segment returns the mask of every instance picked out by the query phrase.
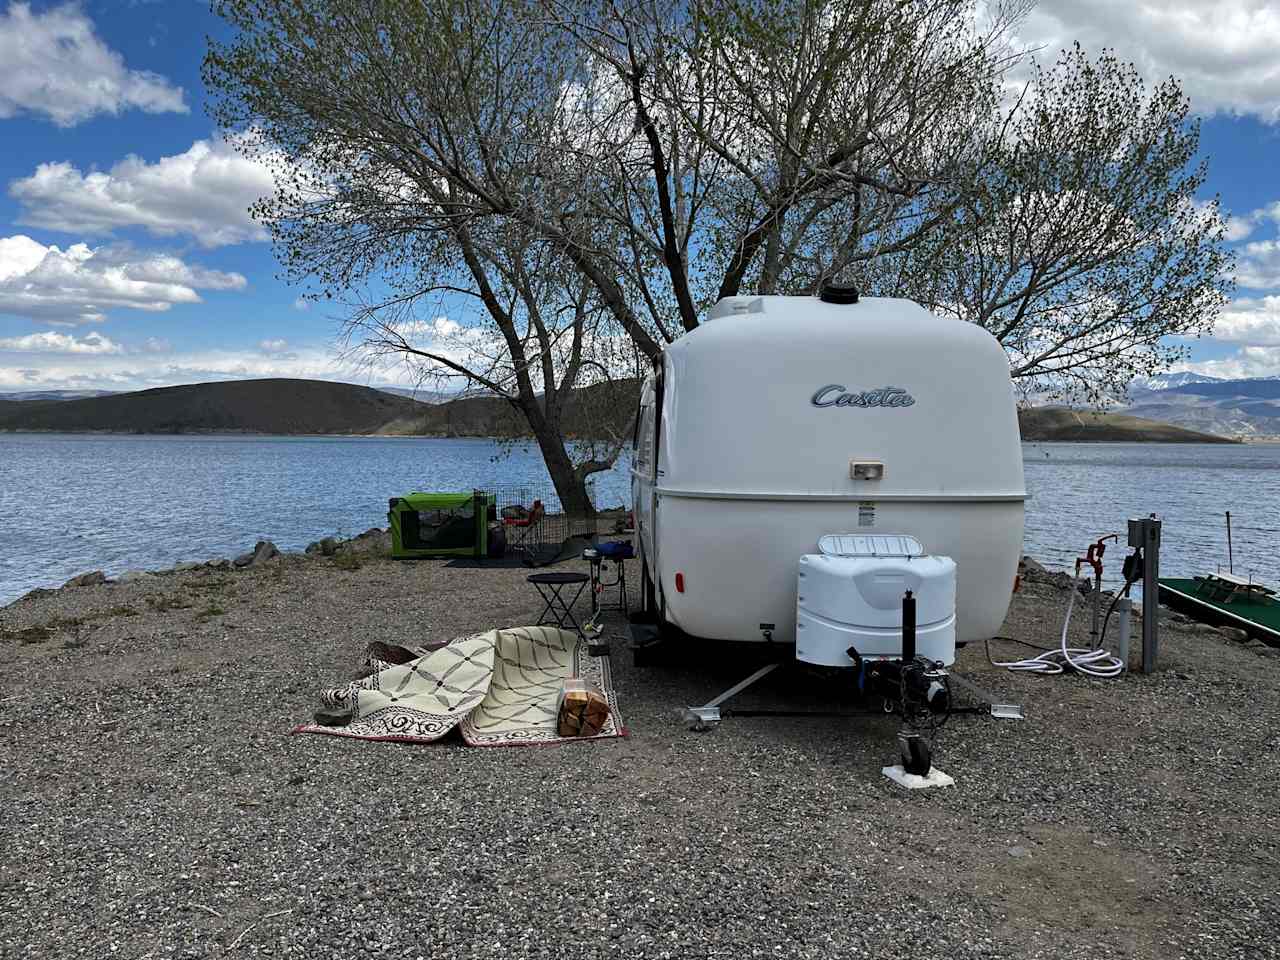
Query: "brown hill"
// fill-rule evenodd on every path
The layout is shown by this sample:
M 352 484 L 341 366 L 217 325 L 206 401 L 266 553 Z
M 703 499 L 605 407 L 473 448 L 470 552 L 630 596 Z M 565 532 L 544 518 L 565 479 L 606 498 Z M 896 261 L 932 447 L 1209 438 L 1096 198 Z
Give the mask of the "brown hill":
M 193 433 L 212 432 L 284 434 L 371 434 L 398 418 L 411 415 L 422 404 L 366 387 L 321 381 L 286 379 L 266 379 L 184 385 L 78 400 L 18 403 L 0 405 L 0 430 L 145 433 Z
M 379 432 L 399 435 L 518 437 L 529 435 L 529 428 L 522 413 L 505 400 L 490 396 L 474 396 L 433 404 L 420 404 L 407 416 L 388 424 Z M 631 435 L 638 400 L 639 382 L 634 380 L 624 380 L 585 388 L 576 391 L 565 400 L 562 422 L 566 434 L 571 437 Z
M 1023 441 L 1060 442 L 1165 442 L 1188 443 L 1234 443 L 1239 441 L 1230 438 L 1193 431 L 1170 424 L 1122 414 L 1104 413 L 1051 406 L 1019 409 L 1019 425 Z

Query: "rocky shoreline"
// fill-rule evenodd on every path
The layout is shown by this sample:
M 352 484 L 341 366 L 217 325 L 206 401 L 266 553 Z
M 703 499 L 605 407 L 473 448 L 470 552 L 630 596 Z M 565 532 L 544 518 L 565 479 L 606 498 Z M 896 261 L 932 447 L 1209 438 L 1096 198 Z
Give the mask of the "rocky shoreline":
M 325 537 L 312 542 L 301 552 L 283 552 L 270 540 L 258 540 L 253 548 L 233 558 L 215 558 L 205 561 L 183 561 L 166 568 L 151 570 L 129 569 L 111 578 L 103 570 L 92 570 L 74 576 L 57 588 L 36 587 L 13 602 L 52 595 L 62 590 L 108 584 L 126 584 L 156 577 L 162 577 L 204 569 L 217 571 L 236 570 L 258 567 L 282 557 L 302 558 L 343 556 L 358 557 L 373 555 L 390 556 L 391 542 L 389 530 L 375 527 L 350 538 Z

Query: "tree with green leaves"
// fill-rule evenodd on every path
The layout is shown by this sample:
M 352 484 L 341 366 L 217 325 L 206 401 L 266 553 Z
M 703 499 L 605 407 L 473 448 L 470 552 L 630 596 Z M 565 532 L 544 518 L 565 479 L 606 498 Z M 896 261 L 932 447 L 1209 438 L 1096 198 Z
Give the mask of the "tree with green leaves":
M 870 294 L 912 297 L 940 312 L 987 327 L 1007 346 L 1013 375 L 1028 384 L 1098 397 L 1113 395 L 1136 372 L 1155 371 L 1179 354 L 1163 338 L 1204 332 L 1230 289 L 1217 204 L 1196 202 L 1204 167 L 1192 167 L 1198 135 L 1176 81 L 1147 91 L 1131 68 L 1075 50 L 1044 70 L 1004 41 L 1026 6 L 989 4 L 980 24 L 968 0 L 225 0 L 215 7 L 238 31 L 232 41 L 212 44 L 204 66 L 219 122 L 247 150 L 277 169 L 277 192 L 257 207 L 288 273 L 343 301 L 362 290 L 348 326 L 353 348 L 409 359 L 423 374 L 455 378 L 509 400 L 526 417 L 565 503 L 582 503 L 586 475 L 611 463 L 618 445 L 575 455 L 556 412 L 582 382 L 629 374 L 697 324 L 704 309 L 724 295 L 813 292 L 829 277 L 850 278 Z
M 1165 338 L 1194 338 L 1208 332 L 1231 291 L 1232 255 L 1224 249 L 1225 225 L 1216 201 L 1197 201 L 1206 176 L 1206 162 L 1197 162 L 1199 124 L 1188 120 L 1189 103 L 1173 78 L 1148 91 L 1134 68 L 1106 53 L 1092 60 L 1077 45 L 1048 68 L 1035 66 L 1018 102 L 1005 112 L 1004 130 L 986 164 L 947 201 L 951 214 L 927 240 L 876 262 L 871 287 L 889 294 L 911 297 L 942 313 L 984 326 L 1006 347 L 1014 379 L 1024 391 L 1101 402 L 1121 396 L 1134 376 L 1155 374 L 1185 355 L 1186 347 Z
M 217 8 L 240 32 L 229 45 L 212 45 L 204 67 L 208 84 L 220 96 L 214 114 L 247 153 L 273 168 L 278 188 L 253 211 L 271 230 L 278 256 L 291 278 L 312 283 L 347 309 L 346 336 L 353 353 L 371 360 L 400 359 L 424 382 L 469 387 L 505 399 L 523 414 L 539 446 L 563 506 L 574 513 L 591 510 L 586 480 L 614 463 L 624 438 L 608 434 L 608 419 L 575 443 L 564 428 L 565 406 L 581 388 L 637 375 L 635 346 L 648 347 L 638 329 L 629 337 L 602 330 L 602 318 L 623 301 L 621 279 L 581 268 L 605 232 L 560 225 L 547 215 L 542 171 L 558 167 L 571 141 L 577 109 L 570 86 L 574 44 L 560 30 L 508 30 L 537 11 L 527 3 L 490 3 L 481 11 L 464 2 L 287 3 L 234 0 Z

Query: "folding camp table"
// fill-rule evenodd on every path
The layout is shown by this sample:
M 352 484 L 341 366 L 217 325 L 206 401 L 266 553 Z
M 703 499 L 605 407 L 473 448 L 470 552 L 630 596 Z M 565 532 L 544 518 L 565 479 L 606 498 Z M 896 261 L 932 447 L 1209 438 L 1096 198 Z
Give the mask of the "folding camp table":
M 582 631 L 581 626 L 573 616 L 572 609 L 590 581 L 590 577 L 583 573 L 555 572 L 551 573 L 534 574 L 527 577 L 527 581 L 534 585 L 546 603 L 545 607 L 536 624 L 539 625 L 552 623 L 563 629 L 570 623 L 574 631 L 581 635 Z M 575 584 L 578 588 L 570 601 L 566 601 L 561 592 Z

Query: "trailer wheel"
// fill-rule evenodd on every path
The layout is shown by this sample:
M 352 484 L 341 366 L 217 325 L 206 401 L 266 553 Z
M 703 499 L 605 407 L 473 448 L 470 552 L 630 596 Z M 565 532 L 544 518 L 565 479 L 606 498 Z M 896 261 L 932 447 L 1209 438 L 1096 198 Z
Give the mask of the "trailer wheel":
M 632 647 L 632 662 L 634 667 L 641 668 L 651 667 L 659 662 L 659 658 L 655 657 L 654 651 L 646 647 Z M 657 646 L 656 643 L 651 646 Z
M 632 645 L 633 662 L 636 667 L 647 667 L 663 663 L 666 649 L 665 638 L 665 627 L 657 601 L 655 584 L 650 574 L 646 559 L 641 551 L 641 615 L 647 620 L 653 620 L 652 639 L 648 642 Z

